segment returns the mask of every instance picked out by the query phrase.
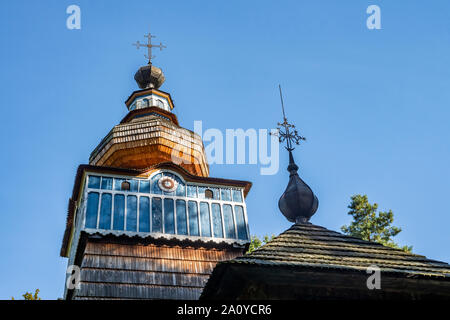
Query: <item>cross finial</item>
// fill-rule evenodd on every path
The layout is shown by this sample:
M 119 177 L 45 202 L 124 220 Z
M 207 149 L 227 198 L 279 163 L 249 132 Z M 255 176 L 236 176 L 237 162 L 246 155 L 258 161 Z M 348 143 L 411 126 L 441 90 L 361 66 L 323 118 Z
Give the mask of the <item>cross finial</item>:
M 148 54 L 146 55 L 144 54 L 145 57 L 149 60 L 148 64 L 151 64 L 151 59 L 152 59 L 156 56 L 152 56 L 152 48 L 157 47 L 155 48 L 160 48 L 160 50 L 161 52 L 163 48 L 167 48 L 160 42 L 159 46 L 151 43 L 151 39 L 156 37 L 149 32 L 148 34 L 144 35 L 148 40 L 147 39 L 147 44 L 143 44 L 138 41 L 135 43 L 131 45 L 133 45 L 137 47 L 137 49 L 140 49 L 141 45 L 143 47 L 147 47 L 148 50 Z
M 285 113 L 283 98 L 282 93 L 281 87 L 279 84 L 279 89 L 282 109 L 283 117 L 283 122 L 278 124 L 278 133 L 276 134 L 279 138 L 279 143 L 286 141 L 286 145 L 285 148 L 291 153 L 295 148 L 292 144 L 299 145 L 301 140 L 305 142 L 306 138 L 299 135 L 297 130 L 295 129 L 295 125 L 290 124 L 287 120 Z

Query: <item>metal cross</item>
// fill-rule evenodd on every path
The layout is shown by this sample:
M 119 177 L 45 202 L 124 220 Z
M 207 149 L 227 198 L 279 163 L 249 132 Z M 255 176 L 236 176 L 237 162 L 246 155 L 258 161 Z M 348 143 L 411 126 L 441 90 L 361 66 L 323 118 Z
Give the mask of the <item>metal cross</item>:
M 159 46 L 151 43 L 151 39 L 156 37 L 149 32 L 147 35 L 143 35 L 149 40 L 147 40 L 147 44 L 143 44 L 138 41 L 137 42 L 132 44 L 133 45 L 137 47 L 137 49 L 140 49 L 141 45 L 143 47 L 147 47 L 148 51 L 148 54 L 146 55 L 144 54 L 145 57 L 149 60 L 148 64 L 151 64 L 151 59 L 155 57 L 156 56 L 152 56 L 152 48 L 157 47 L 155 48 L 160 48 L 160 50 L 161 52 L 163 48 L 167 48 L 160 42 Z
M 300 141 L 304 141 L 307 139 L 299 135 L 297 130 L 295 129 L 295 125 L 293 125 L 288 122 L 285 114 L 283 98 L 280 84 L 279 86 L 280 96 L 283 115 L 283 122 L 278 124 L 278 132 L 273 135 L 280 137 L 279 138 L 279 143 L 286 141 L 286 145 L 285 148 L 290 152 L 294 150 L 293 144 L 298 145 L 300 144 Z M 284 130 L 283 132 L 282 127 Z

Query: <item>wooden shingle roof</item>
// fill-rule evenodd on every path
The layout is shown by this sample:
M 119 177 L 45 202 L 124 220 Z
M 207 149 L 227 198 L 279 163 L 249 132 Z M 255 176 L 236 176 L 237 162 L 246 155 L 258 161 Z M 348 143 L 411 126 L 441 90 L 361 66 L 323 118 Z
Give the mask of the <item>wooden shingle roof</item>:
M 382 272 L 407 274 L 409 276 L 428 276 L 444 278 L 450 281 L 450 265 L 446 263 L 428 259 L 423 256 L 406 252 L 379 244 L 352 237 L 308 223 L 295 224 L 268 243 L 251 253 L 233 260 L 228 263 L 240 263 L 315 268 L 358 270 L 365 270 L 371 265 L 377 265 Z
M 212 273 L 203 291 L 200 300 L 218 299 L 245 300 L 251 299 L 274 300 L 306 300 L 387 299 L 415 300 L 420 299 L 450 299 L 450 264 L 429 259 L 425 257 L 342 234 L 310 223 L 293 224 L 293 226 L 263 246 L 249 254 L 218 263 Z M 379 269 L 381 280 L 380 290 L 371 290 L 368 285 L 369 278 L 375 269 L 374 265 Z

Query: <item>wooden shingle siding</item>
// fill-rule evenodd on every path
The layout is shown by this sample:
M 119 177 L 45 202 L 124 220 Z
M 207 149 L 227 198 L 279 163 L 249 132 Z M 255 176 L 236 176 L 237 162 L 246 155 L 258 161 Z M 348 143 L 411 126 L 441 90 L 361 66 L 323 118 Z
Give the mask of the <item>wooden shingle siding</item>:
M 88 241 L 86 245 L 81 263 L 81 288 L 75 293 L 75 299 L 173 299 L 198 299 L 209 277 L 217 262 L 232 259 L 243 254 L 242 249 L 214 249 L 148 244 L 150 245 L 134 244 L 119 244 Z

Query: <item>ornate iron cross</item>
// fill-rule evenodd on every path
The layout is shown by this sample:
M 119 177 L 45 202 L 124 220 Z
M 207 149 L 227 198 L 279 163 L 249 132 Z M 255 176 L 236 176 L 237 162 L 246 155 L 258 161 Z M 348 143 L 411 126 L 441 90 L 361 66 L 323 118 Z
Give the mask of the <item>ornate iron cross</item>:
M 281 86 L 279 85 L 280 96 L 283 115 L 283 122 L 278 124 L 278 131 L 275 135 L 279 137 L 279 143 L 286 141 L 286 145 L 285 148 L 290 152 L 295 149 L 292 145 L 299 145 L 300 141 L 304 141 L 307 139 L 304 137 L 299 135 L 297 130 L 295 129 L 295 125 L 290 124 L 287 120 L 285 113 L 283 98 L 282 93 Z
M 163 48 L 167 48 L 160 42 L 159 46 L 151 43 L 151 39 L 156 37 L 149 32 L 147 35 L 143 35 L 149 40 L 147 40 L 147 44 L 143 44 L 138 41 L 137 42 L 132 44 L 133 45 L 137 47 L 137 49 L 140 49 L 141 45 L 143 47 L 147 47 L 148 51 L 148 54 L 146 55 L 144 54 L 145 57 L 149 60 L 148 64 L 151 64 L 151 59 L 155 57 L 156 56 L 152 56 L 152 48 L 160 48 L 160 50 L 161 52 Z

